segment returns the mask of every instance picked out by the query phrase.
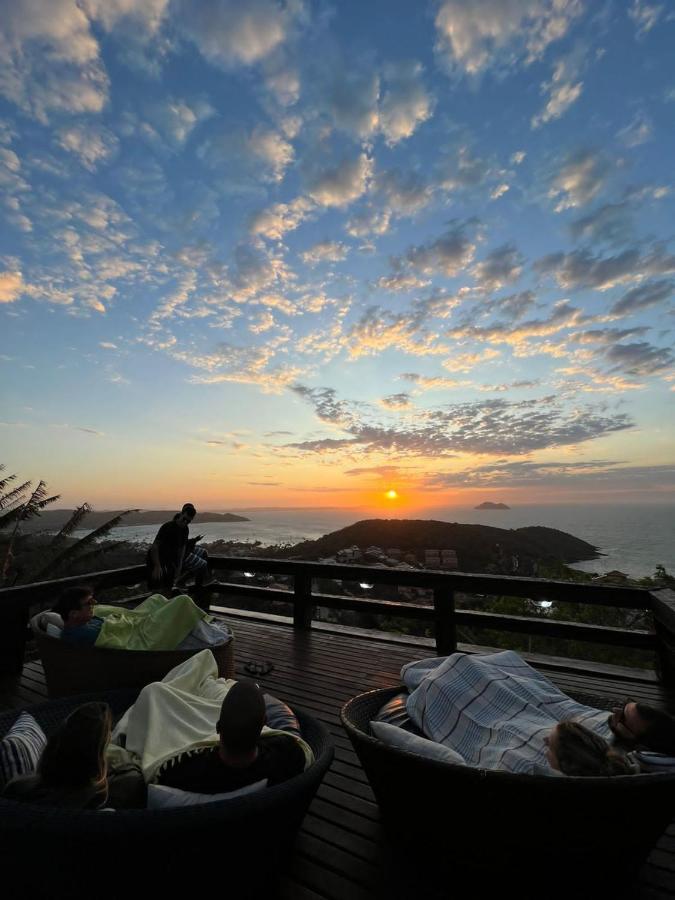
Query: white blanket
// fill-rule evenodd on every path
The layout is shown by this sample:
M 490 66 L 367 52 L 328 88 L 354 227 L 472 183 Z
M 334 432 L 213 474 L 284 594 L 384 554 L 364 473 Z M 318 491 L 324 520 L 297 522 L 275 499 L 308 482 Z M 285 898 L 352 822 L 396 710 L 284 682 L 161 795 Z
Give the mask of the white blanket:
M 544 739 L 558 722 L 573 718 L 607 739 L 611 737 L 607 712 L 581 705 L 563 693 L 543 675 L 531 667 L 515 652 L 505 651 L 485 656 L 478 656 L 456 653 L 446 658 L 430 659 L 408 664 L 401 669 L 402 679 L 411 692 L 406 704 L 410 716 L 427 737 L 449 747 L 460 754 L 469 765 L 490 769 L 500 769 L 518 773 L 555 774 L 546 761 Z

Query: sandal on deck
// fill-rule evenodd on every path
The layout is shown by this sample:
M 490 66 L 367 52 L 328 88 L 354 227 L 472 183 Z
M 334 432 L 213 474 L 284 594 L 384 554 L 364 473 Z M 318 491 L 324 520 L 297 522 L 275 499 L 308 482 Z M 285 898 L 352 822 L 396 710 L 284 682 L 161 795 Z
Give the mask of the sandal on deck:
M 260 661 L 250 660 L 244 666 L 244 670 L 249 674 L 257 676 L 264 676 L 272 672 L 274 668 L 273 664 L 268 661 Z

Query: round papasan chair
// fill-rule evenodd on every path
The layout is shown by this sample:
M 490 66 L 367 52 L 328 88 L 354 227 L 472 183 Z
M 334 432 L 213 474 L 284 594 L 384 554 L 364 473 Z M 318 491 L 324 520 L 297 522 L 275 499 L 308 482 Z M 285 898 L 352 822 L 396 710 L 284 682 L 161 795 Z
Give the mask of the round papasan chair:
M 415 880 L 434 887 L 433 897 L 463 897 L 480 890 L 481 896 L 556 897 L 575 898 L 636 897 L 636 878 L 643 863 L 675 816 L 675 775 L 659 773 L 611 777 L 560 777 L 511 773 L 437 761 L 384 743 L 372 735 L 370 724 L 382 707 L 406 688 L 400 687 L 370 691 L 353 698 L 341 709 L 341 720 L 366 773 L 378 802 L 384 826 L 403 866 L 414 873 Z M 610 708 L 612 702 L 578 696 L 579 701 L 601 708 Z
M 279 785 L 223 801 L 170 809 L 99 811 L 77 811 L 24 804 L 0 798 L 0 857 L 5 888 L 11 885 L 15 893 L 5 893 L 6 897 L 55 898 L 77 897 L 116 898 L 193 896 L 251 898 L 274 896 L 275 881 L 292 853 L 295 837 L 309 805 L 333 757 L 333 748 L 323 724 L 301 711 L 296 711 L 303 737 L 312 748 L 316 761 L 303 773 Z M 89 700 L 106 700 L 117 719 L 136 699 L 137 690 L 118 690 L 77 696 L 26 707 L 48 735 L 78 705 Z M 0 713 L 0 737 L 6 733 L 20 712 L 15 710 Z

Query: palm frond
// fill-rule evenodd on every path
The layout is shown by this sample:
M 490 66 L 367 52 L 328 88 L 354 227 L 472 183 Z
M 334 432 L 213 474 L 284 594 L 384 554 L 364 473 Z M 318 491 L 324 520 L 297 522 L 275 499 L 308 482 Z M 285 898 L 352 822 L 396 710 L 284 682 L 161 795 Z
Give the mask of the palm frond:
M 138 509 L 129 509 L 115 516 L 85 536 L 53 558 L 38 572 L 32 578 L 32 580 L 39 580 L 56 569 L 61 567 L 64 563 L 81 554 L 81 552 L 93 543 L 100 538 L 105 536 L 110 530 L 120 523 L 124 516 L 132 512 L 138 512 Z
M 92 507 L 86 502 L 85 502 L 74 510 L 70 517 L 52 541 L 50 545 L 54 548 L 64 541 L 63 540 L 71 535 L 73 531 L 77 529 L 81 522 L 88 513 L 92 511 Z
M 27 481 L 4 494 L 0 496 L 0 509 L 4 509 L 11 505 L 13 505 L 20 501 L 27 490 L 31 488 L 32 481 Z M 11 479 L 6 479 L 5 482 L 0 482 L 0 490 L 2 490 L 6 483 Z
M 5 478 L 0 478 L 0 491 L 4 490 L 7 485 L 16 479 L 17 475 L 13 474 L 3 477 Z M 0 464 L 0 472 L 4 471 L 6 467 L 4 464 Z

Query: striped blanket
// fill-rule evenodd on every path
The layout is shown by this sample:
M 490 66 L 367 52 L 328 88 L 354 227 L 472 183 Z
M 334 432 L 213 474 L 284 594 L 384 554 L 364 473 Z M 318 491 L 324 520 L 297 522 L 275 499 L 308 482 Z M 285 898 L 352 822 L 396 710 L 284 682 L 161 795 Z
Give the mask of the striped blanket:
M 477 656 L 457 653 L 445 658 L 423 660 L 405 665 L 401 671 L 403 681 L 411 692 L 406 703 L 410 716 L 427 737 L 458 752 L 469 765 L 518 773 L 555 774 L 546 761 L 544 738 L 559 721 L 573 718 L 608 740 L 612 736 L 607 723 L 608 713 L 579 704 L 563 693 L 544 676 L 530 666 L 515 652 L 505 651 L 485 656 Z

